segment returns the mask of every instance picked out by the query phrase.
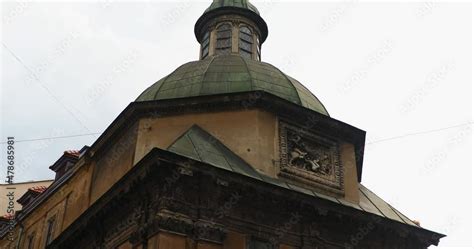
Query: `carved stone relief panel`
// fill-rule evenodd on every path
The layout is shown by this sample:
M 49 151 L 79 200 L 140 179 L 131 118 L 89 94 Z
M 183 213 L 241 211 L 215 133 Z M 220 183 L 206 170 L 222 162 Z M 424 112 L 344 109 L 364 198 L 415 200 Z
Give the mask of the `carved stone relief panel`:
M 343 194 L 344 185 L 343 182 L 343 170 L 340 162 L 339 145 L 336 140 L 322 135 L 307 131 L 284 122 L 280 122 L 280 175 L 305 184 L 315 185 L 339 194 Z

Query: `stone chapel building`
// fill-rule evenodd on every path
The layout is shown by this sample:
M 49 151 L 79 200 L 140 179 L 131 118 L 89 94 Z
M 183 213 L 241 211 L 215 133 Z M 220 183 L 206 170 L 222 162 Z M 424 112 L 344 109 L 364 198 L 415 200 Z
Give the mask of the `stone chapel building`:
M 57 174 L 55 181 L 42 193 L 34 198 L 25 198 L 24 209 L 15 216 L 15 228 L 1 230 L 0 249 L 210 249 L 423 249 L 437 244 L 444 235 L 424 229 L 365 187 L 362 183 L 365 131 L 330 117 L 324 105 L 301 83 L 270 64 L 261 61 L 261 48 L 268 35 L 267 25 L 255 7 L 246 0 L 215 0 L 194 25 L 196 38 L 201 45 L 199 60 L 186 63 L 148 88 L 120 114 L 90 147 L 85 147 L 74 157 L 64 155 L 51 167 Z

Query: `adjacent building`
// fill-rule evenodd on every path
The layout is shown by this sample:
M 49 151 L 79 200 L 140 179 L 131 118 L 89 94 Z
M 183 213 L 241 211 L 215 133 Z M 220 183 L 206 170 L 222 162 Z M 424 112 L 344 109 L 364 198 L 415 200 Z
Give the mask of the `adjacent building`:
M 31 191 L 38 192 L 42 191 L 50 185 L 54 180 L 43 180 L 41 181 L 36 181 L 20 182 L 12 184 L 0 184 L 0 214 L 5 214 L 6 216 L 6 212 L 10 199 L 9 201 L 8 194 L 13 192 L 14 202 L 14 206 L 15 210 L 22 210 L 22 205 L 16 201 L 26 193 L 26 192 Z

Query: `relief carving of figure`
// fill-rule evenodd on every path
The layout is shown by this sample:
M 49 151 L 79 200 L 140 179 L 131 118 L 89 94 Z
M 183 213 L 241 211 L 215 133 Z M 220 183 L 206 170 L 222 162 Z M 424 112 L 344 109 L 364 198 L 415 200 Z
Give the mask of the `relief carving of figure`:
M 308 184 L 321 184 L 335 189 L 335 191 L 342 194 L 343 184 L 342 178 L 343 174 L 340 162 L 338 139 L 325 134 L 318 134 L 318 129 L 310 130 L 305 130 L 300 127 L 292 126 L 281 122 L 280 133 L 280 175 L 284 177 L 288 177 L 293 180 L 301 180 Z
M 319 162 L 321 160 L 317 159 L 314 159 L 312 160 L 307 160 L 307 161 L 311 166 L 311 170 L 315 172 L 319 171 L 318 170 L 321 166 L 320 167 Z
M 289 165 L 295 167 L 303 169 L 317 173 L 326 174 L 330 174 L 331 170 L 330 168 L 331 162 L 330 158 L 326 152 L 323 149 L 312 146 L 307 146 L 301 137 L 297 135 L 292 135 L 289 140 Z
M 301 161 L 304 161 L 307 154 L 307 153 L 302 151 L 299 149 L 295 147 L 290 153 L 291 158 L 290 159 L 289 164 L 295 166 L 301 163 Z

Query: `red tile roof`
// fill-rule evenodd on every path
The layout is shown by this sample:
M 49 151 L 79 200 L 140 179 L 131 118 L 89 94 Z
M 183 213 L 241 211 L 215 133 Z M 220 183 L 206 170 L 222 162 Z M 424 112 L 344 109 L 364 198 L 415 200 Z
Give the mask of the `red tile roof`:
M 10 220 L 14 218 L 14 215 L 10 214 L 6 214 L 0 217 L 7 220 Z
M 42 193 L 49 187 L 43 186 L 35 186 L 30 188 L 28 189 L 30 190 L 38 193 Z
M 64 155 L 67 155 L 75 157 L 79 157 L 80 155 L 80 151 L 78 150 L 66 150 L 68 151 L 64 151 Z

